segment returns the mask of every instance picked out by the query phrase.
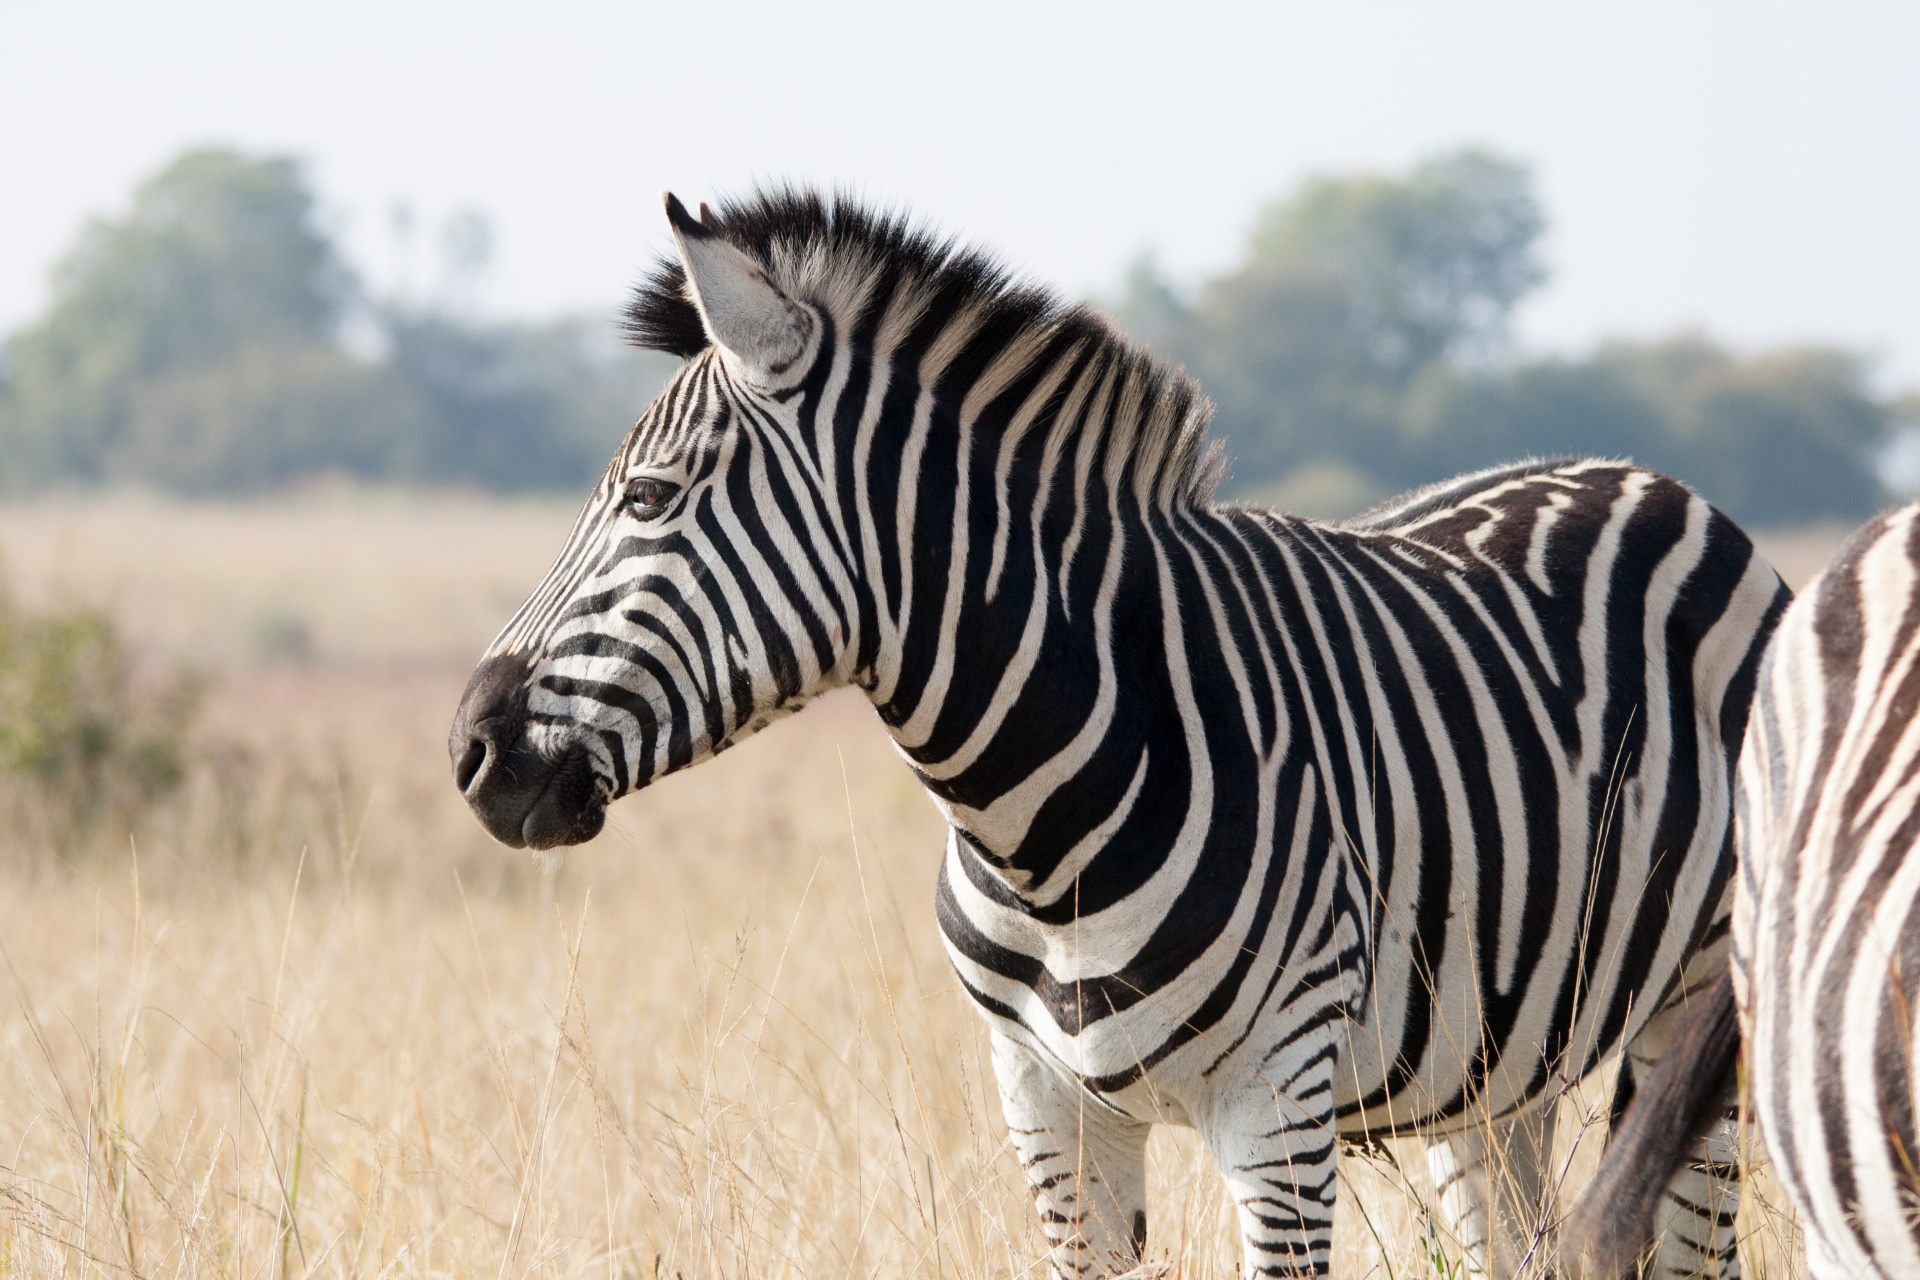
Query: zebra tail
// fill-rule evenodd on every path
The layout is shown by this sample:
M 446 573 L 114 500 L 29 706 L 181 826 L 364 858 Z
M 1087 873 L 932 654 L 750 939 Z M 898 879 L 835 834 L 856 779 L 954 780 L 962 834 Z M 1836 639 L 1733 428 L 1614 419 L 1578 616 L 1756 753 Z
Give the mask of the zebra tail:
M 1656 1211 L 1673 1175 L 1691 1146 L 1723 1112 L 1723 1101 L 1733 1082 L 1739 1047 L 1739 1031 L 1731 974 L 1726 972 L 1693 1002 L 1672 1040 L 1614 1128 L 1597 1174 L 1562 1228 L 1558 1258 L 1562 1272 L 1574 1280 L 1620 1280 L 1636 1276 L 1639 1260 L 1652 1243 Z

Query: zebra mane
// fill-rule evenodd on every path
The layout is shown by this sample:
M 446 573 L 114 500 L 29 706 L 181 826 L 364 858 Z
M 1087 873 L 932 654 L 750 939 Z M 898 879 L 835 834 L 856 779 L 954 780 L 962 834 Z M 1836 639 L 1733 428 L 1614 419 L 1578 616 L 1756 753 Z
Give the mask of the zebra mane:
M 1212 407 L 1184 370 L 1166 368 L 1090 306 L 1064 302 L 1054 291 L 1019 280 L 991 255 L 931 231 L 903 213 L 875 209 L 842 192 L 829 198 L 812 189 L 782 185 L 724 201 L 702 221 L 761 265 L 788 296 L 824 308 L 844 333 L 878 321 L 874 345 L 946 317 L 967 317 L 963 343 L 934 343 L 976 376 L 976 387 L 1002 385 L 1043 360 L 1078 356 L 1103 362 L 1114 378 L 1109 443 L 1134 463 L 1136 473 L 1158 496 L 1187 504 L 1207 504 L 1223 470 L 1218 448 L 1205 440 Z M 679 260 L 660 260 L 634 290 L 622 326 L 633 345 L 690 358 L 711 345 Z

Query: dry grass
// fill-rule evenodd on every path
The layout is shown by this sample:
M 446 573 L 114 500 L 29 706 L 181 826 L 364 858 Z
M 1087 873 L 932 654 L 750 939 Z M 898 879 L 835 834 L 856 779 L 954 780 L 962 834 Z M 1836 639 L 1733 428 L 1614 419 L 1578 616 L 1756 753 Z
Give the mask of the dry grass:
M 549 872 L 485 839 L 448 783 L 443 735 L 469 663 L 555 551 L 573 512 L 556 506 L 320 494 L 261 506 L 184 508 L 138 499 L 0 507 L 0 539 L 21 595 L 112 603 L 153 662 L 190 661 L 218 673 L 205 728 L 213 759 L 179 803 L 142 826 L 136 846 L 64 863 L 16 838 L 0 860 L 0 1275 L 280 1276 L 1022 1276 L 1038 1273 L 1039 1237 L 1001 1130 L 979 1022 L 948 970 L 930 911 L 941 825 L 860 701 L 837 695 L 723 758 L 615 806 L 606 834 Z M 1351 1160 L 1339 1227 L 1340 1275 L 1434 1276 L 1453 1255 L 1416 1210 L 1425 1176 Z M 1195 1278 L 1236 1274 L 1230 1210 L 1192 1135 L 1160 1133 L 1151 1147 L 1151 1250 Z

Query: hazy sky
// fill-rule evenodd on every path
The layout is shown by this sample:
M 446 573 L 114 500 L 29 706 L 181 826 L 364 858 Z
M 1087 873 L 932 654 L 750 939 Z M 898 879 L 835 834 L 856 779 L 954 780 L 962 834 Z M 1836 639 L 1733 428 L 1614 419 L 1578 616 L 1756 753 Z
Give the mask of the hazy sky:
M 640 266 L 667 244 L 658 191 L 696 199 L 768 176 L 850 184 L 1002 251 L 1027 272 L 1077 293 L 1112 291 L 1128 260 L 1147 248 L 1188 282 L 1234 261 L 1256 206 L 1311 171 L 1401 167 L 1434 150 L 1479 143 L 1535 164 L 1551 219 L 1551 282 L 1522 314 L 1522 336 L 1534 346 L 1575 350 L 1599 337 L 1701 326 L 1743 345 L 1819 339 L 1879 354 L 1887 384 L 1920 388 L 1920 2 L 1673 0 L 1594 3 L 1016 4 L 641 3 L 331 0 L 326 4 L 0 0 L 0 332 L 27 321 L 45 300 L 47 272 L 86 214 L 116 211 L 133 182 L 189 143 L 218 142 L 303 154 L 359 265 L 383 283 L 395 269 L 389 210 L 404 201 L 429 230 L 454 209 L 477 206 L 493 219 L 498 250 L 483 301 L 497 313 L 610 310 Z

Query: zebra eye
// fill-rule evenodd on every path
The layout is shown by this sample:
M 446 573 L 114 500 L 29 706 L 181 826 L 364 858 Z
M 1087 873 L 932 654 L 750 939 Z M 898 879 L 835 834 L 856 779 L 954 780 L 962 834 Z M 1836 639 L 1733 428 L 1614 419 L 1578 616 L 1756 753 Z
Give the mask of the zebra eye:
M 655 514 L 679 492 L 679 486 L 669 481 L 651 477 L 639 477 L 628 482 L 623 495 L 622 504 L 637 514 L 644 515 Z

